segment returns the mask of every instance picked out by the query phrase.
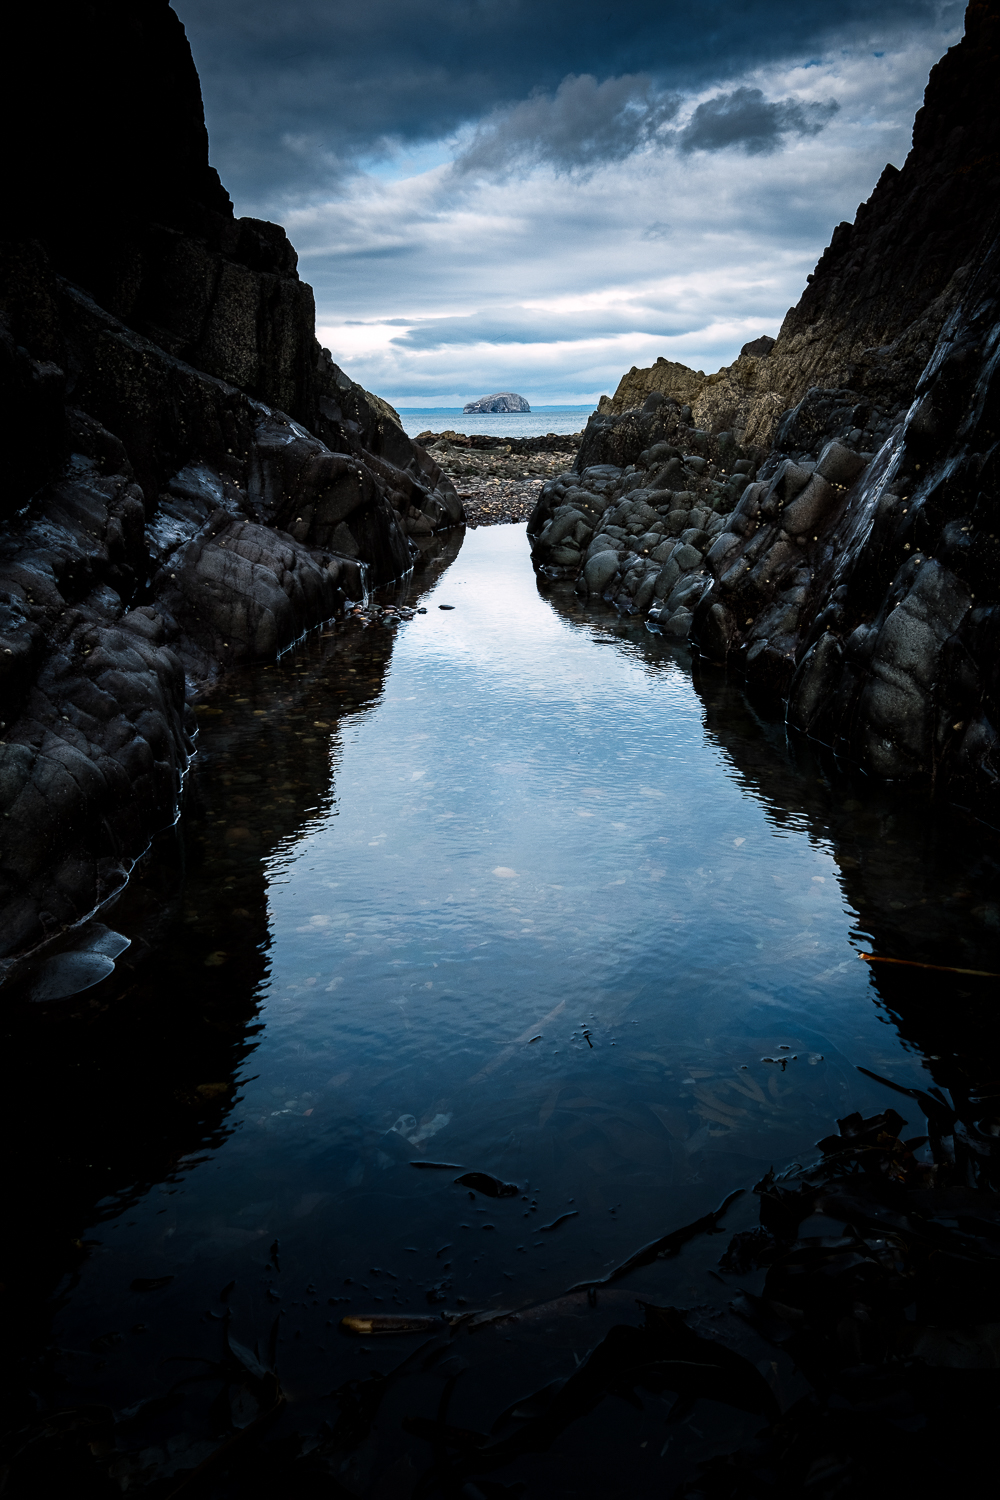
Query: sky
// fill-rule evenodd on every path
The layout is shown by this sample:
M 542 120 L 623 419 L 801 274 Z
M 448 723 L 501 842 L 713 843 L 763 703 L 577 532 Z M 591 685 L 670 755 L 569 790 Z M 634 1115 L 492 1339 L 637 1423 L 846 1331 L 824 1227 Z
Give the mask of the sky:
M 535 405 L 593 405 L 632 365 L 647 366 L 662 355 L 708 373 L 733 361 L 745 341 L 777 330 L 839 221 L 852 220 L 887 162 L 902 166 L 930 68 L 962 36 L 964 7 L 950 0 L 636 0 L 364 0 L 172 0 L 187 31 L 202 81 L 212 160 L 240 213 L 284 225 L 316 294 L 318 337 L 353 379 L 401 407 L 456 406 L 494 391 L 517 391 Z

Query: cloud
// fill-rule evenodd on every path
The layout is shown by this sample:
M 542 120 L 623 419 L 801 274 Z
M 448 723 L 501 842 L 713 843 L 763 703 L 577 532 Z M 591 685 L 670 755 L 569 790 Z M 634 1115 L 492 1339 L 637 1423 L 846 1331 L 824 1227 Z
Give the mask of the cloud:
M 624 300 L 618 305 L 567 310 L 518 306 L 494 308 L 490 312 L 456 317 L 442 317 L 415 322 L 406 333 L 392 338 L 390 344 L 402 350 L 434 350 L 482 345 L 535 345 L 554 342 L 568 343 L 640 333 L 666 338 L 675 337 L 691 330 L 689 321 L 676 315 L 676 311 L 632 304 Z M 394 321 L 383 326 L 398 326 L 398 319 Z
M 721 93 L 699 104 L 676 140 L 682 151 L 715 151 L 739 146 L 748 154 L 769 154 L 778 150 L 787 135 L 804 137 L 818 134 L 840 108 L 836 100 L 806 103 L 792 98 L 767 102 L 761 89 L 744 86 L 727 93 Z
M 299 271 L 315 290 L 320 337 L 355 379 L 402 404 L 512 389 L 536 403 L 588 401 L 615 388 L 623 371 L 663 356 L 709 371 L 729 362 L 748 339 L 777 330 L 837 222 L 852 218 L 889 159 L 901 166 L 929 67 L 958 35 L 945 24 L 961 7 L 846 0 L 834 7 L 805 0 L 706 0 L 702 7 L 641 0 L 608 18 L 606 2 L 558 5 L 549 0 L 420 0 L 367 0 L 365 9 L 324 1 L 174 0 L 192 33 L 207 100 L 213 155 L 241 210 L 281 219 L 299 253 Z
M 840 108 L 836 100 L 806 101 L 791 97 L 770 102 L 759 87 L 742 86 L 699 102 L 682 129 L 670 128 L 682 110 L 683 95 L 658 91 L 649 76 L 629 75 L 598 81 L 591 75 L 565 77 L 552 98 L 539 90 L 512 108 L 494 110 L 455 157 L 453 169 L 457 175 L 498 179 L 545 164 L 561 172 L 586 173 L 652 148 L 676 147 L 684 152 L 717 151 L 737 146 L 748 154 L 772 154 L 790 138 L 817 135 Z M 655 224 L 643 232 L 652 239 L 662 226 Z
M 590 76 L 598 89 L 612 79 L 644 77 L 658 94 L 697 94 L 744 77 L 753 69 L 821 57 L 845 44 L 885 49 L 931 30 L 941 35 L 942 17 L 960 20 L 963 7 L 955 0 L 781 0 L 638 0 L 609 13 L 607 0 L 398 0 L 369 0 L 362 6 L 314 0 L 173 0 L 189 36 L 202 81 L 213 159 L 241 212 L 274 213 L 337 187 L 357 168 L 391 160 L 395 153 L 481 127 L 495 110 L 533 109 L 532 98 L 557 94 L 564 79 Z
M 536 89 L 529 98 L 506 110 L 496 110 L 478 126 L 470 143 L 457 155 L 454 166 L 458 174 L 497 176 L 545 162 L 560 170 L 585 169 L 621 160 L 662 139 L 663 128 L 677 116 L 682 96 L 657 92 L 648 76 L 626 75 L 599 82 L 591 74 L 564 77 L 553 98 Z

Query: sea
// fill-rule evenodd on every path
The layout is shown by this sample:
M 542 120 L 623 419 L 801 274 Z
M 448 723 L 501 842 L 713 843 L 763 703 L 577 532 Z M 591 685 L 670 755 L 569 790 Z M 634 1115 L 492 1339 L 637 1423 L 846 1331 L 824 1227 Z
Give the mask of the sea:
M 464 414 L 461 408 L 397 408 L 407 435 L 413 438 L 425 431 L 439 432 L 449 429 L 468 435 L 482 433 L 504 437 L 528 437 L 549 434 L 567 434 L 582 431 L 593 408 L 590 404 L 579 406 L 537 406 L 527 413 Z

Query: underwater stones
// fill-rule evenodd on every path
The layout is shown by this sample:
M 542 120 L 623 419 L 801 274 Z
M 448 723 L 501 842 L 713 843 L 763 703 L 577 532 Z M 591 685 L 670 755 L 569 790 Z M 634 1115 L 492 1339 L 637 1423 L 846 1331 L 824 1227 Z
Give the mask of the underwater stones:
M 703 596 L 704 615 L 699 633 L 699 646 L 703 654 L 710 660 L 721 663 L 726 661 L 732 643 L 736 636 L 736 621 L 730 610 L 720 601 Z
M 112 973 L 115 967 L 114 962 L 105 955 L 93 952 L 59 954 L 40 964 L 27 997 L 33 1002 L 40 1003 L 63 999 L 74 995 L 95 985 Z
M 814 727 L 827 697 L 839 678 L 843 663 L 844 653 L 839 638 L 826 630 L 810 648 L 802 659 L 789 687 L 788 708 L 788 721 L 793 727 L 808 732 Z

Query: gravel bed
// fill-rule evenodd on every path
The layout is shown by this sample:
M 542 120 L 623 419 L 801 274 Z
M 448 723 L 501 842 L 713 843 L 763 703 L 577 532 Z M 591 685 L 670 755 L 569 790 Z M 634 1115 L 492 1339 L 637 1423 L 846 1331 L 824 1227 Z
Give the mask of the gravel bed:
M 428 451 L 454 483 L 465 508 L 468 525 L 473 528 L 488 525 L 525 522 L 531 514 L 545 482 L 571 469 L 575 459 L 575 448 L 563 448 L 550 452 L 517 453 L 506 447 L 476 449 L 466 446 L 468 439 L 458 434 L 424 434 L 429 440 Z
M 526 481 L 488 481 L 473 488 L 458 484 L 458 491 L 464 505 L 468 524 L 471 528 L 507 523 L 524 523 L 530 517 L 544 482 L 539 478 Z

